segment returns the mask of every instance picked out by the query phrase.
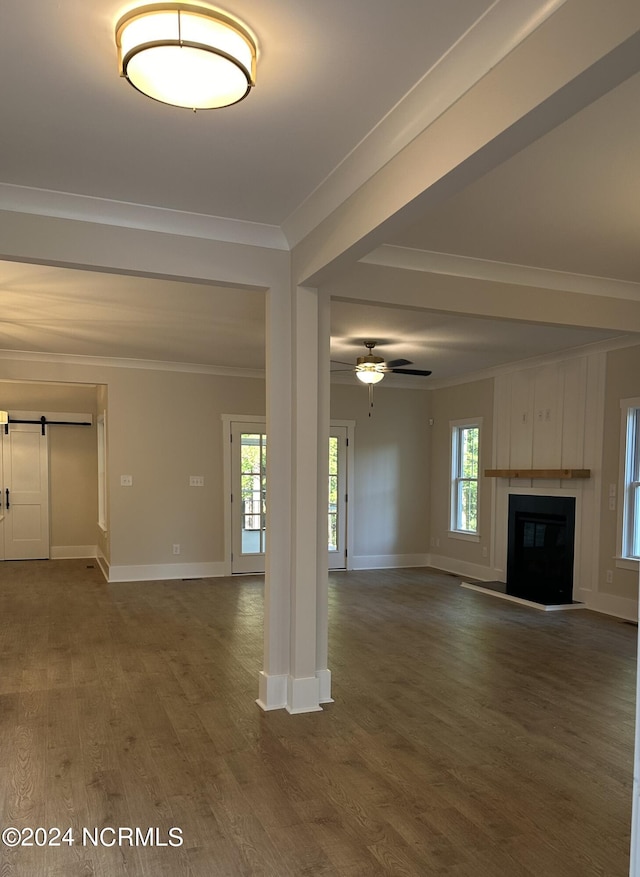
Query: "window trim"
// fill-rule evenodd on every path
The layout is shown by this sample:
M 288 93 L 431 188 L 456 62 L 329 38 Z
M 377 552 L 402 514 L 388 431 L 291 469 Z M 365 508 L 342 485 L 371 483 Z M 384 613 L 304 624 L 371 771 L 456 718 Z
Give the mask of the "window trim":
M 480 503 L 481 491 L 480 487 L 481 481 L 480 477 L 481 467 L 480 463 L 481 451 L 482 417 L 476 417 L 450 421 L 449 452 L 449 475 L 450 479 L 449 502 L 449 526 L 448 537 L 465 541 L 474 542 L 480 542 Z M 458 474 L 458 459 L 459 436 L 461 429 L 478 429 L 478 459 L 477 474 L 475 479 L 462 479 Z M 459 485 L 460 480 L 471 480 L 476 482 L 477 488 L 477 530 L 464 530 L 456 527 L 458 519 L 458 507 Z
M 633 497 L 636 491 L 640 491 L 640 481 L 631 481 L 630 474 L 633 467 L 633 459 L 640 459 L 640 397 L 620 400 L 621 412 L 620 458 L 620 499 L 618 507 L 618 556 L 616 560 L 616 567 L 636 570 L 640 561 L 640 554 L 636 555 L 630 553 L 633 538 L 631 532 L 634 525 Z
M 97 524 L 104 536 L 108 531 L 108 504 L 107 497 L 108 493 L 107 450 L 107 413 L 106 410 L 97 416 L 96 424 L 97 446 L 98 476 L 98 507 Z

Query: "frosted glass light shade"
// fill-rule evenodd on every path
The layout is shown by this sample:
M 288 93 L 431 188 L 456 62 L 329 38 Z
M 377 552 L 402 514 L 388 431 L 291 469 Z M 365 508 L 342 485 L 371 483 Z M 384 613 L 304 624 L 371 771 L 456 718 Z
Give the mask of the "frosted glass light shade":
M 212 109 L 231 105 L 245 98 L 255 83 L 256 45 L 251 34 L 238 22 L 213 9 L 182 3 L 162 3 L 138 8 L 124 15 L 116 25 L 116 42 L 119 54 L 120 72 L 137 90 L 158 101 L 176 106 L 194 109 Z
M 356 377 L 362 382 L 368 384 L 375 384 L 380 382 L 384 377 L 384 372 L 380 371 L 377 365 L 372 363 L 367 363 L 356 366 Z

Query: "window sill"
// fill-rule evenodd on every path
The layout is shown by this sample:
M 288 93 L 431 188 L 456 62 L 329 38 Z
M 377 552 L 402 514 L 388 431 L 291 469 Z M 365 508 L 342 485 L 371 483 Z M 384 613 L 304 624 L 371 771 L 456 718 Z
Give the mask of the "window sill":
M 480 542 L 480 537 L 477 533 L 473 533 L 465 531 L 451 531 L 451 530 L 447 532 L 449 538 L 457 539 L 462 541 L 475 542 Z
M 638 571 L 640 560 L 632 558 L 624 557 L 615 557 L 615 564 L 616 568 L 625 569 L 633 571 Z

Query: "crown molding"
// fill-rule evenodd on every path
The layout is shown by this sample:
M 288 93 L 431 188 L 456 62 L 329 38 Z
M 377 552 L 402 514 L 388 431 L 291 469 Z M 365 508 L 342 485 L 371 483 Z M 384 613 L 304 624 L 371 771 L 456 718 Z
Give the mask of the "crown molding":
M 570 348 L 511 362 L 477 371 L 439 380 L 430 380 L 429 389 L 436 390 L 493 378 L 518 371 L 544 366 L 587 356 L 602 354 L 617 350 L 636 346 L 640 347 L 640 336 L 627 335 L 618 338 L 592 343 L 574 348 Z
M 534 3 L 529 0 L 496 0 L 490 7 L 426 73 L 412 88 L 379 122 L 283 223 L 282 228 L 292 249 L 380 169 L 427 128 L 558 9 L 567 0 L 544 0 Z
M 640 283 L 609 278 L 578 274 L 537 267 L 520 265 L 391 245 L 383 245 L 361 259 L 362 263 L 380 266 L 517 285 L 629 300 L 640 301 Z
M 265 224 L 119 201 L 96 197 L 0 183 L 0 204 L 3 210 L 129 228 L 133 228 L 189 237 L 243 244 L 278 250 L 288 250 L 288 245 L 284 234 L 279 227 Z
M 84 366 L 94 366 L 112 368 L 119 368 L 178 372 L 211 375 L 226 377 L 235 377 L 264 380 L 265 376 L 264 370 L 239 368 L 192 363 L 123 358 L 91 356 L 24 351 L 5 350 L 0 350 L 0 360 L 6 360 Z

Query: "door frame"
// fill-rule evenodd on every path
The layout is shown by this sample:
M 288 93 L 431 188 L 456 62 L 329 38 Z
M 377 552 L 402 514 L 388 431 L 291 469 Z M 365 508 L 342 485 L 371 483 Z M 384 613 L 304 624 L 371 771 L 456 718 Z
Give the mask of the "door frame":
M 266 416 L 221 414 L 223 429 L 223 478 L 224 508 L 224 576 L 232 576 L 232 505 L 231 501 L 232 487 L 232 464 L 231 443 L 232 423 L 249 423 L 266 425 Z M 346 545 L 346 569 L 351 569 L 352 549 L 354 526 L 354 443 L 356 420 L 331 419 L 330 427 L 344 427 L 347 431 L 347 446 L 346 450 L 347 478 L 346 528 L 347 532 Z

